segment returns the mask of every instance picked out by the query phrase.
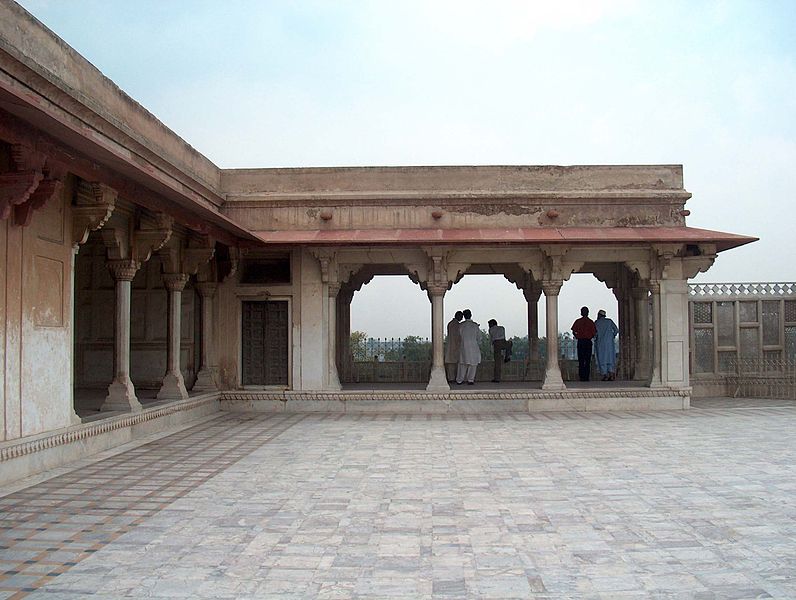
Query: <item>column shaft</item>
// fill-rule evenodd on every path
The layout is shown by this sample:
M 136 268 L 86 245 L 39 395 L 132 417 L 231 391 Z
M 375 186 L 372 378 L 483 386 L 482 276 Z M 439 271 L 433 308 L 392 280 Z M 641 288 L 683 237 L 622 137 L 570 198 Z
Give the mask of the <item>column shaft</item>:
M 652 365 L 650 381 L 650 387 L 662 387 L 661 371 L 662 367 L 661 336 L 661 305 L 660 282 L 651 283 L 651 291 L 653 311 L 652 343 L 653 347 Z
M 559 347 L 558 346 L 558 295 L 562 284 L 557 282 L 547 283 L 542 284 L 546 300 L 546 327 L 547 345 L 546 368 L 542 389 L 549 390 L 556 390 L 565 389 L 558 360 Z
M 189 276 L 183 274 L 164 274 L 164 281 L 169 296 L 168 323 L 167 356 L 167 367 L 163 382 L 157 397 L 160 400 L 185 399 L 188 395 L 180 368 L 181 342 L 181 294 Z
M 638 381 L 646 381 L 650 380 L 649 363 L 650 346 L 648 292 L 645 288 L 635 288 L 633 293 L 636 304 L 635 316 L 636 338 L 636 362 L 635 366 L 634 379 Z
M 328 389 L 338 391 L 342 389 L 337 368 L 336 351 L 337 323 L 336 314 L 337 316 L 336 298 L 340 288 L 340 284 L 328 284 L 328 300 L 327 305 L 328 323 L 327 332 L 328 336 L 327 365 Z
M 435 286 L 428 289 L 432 310 L 432 366 L 427 391 L 449 391 L 450 387 L 447 381 L 444 362 L 444 294 L 447 288 L 446 286 Z
M 130 378 L 130 320 L 131 298 L 131 282 L 140 265 L 137 261 L 129 260 L 113 260 L 108 262 L 108 266 L 115 281 L 115 292 L 114 363 L 114 378 L 108 389 L 108 394 L 100 410 L 105 411 L 140 411 L 142 407 L 136 396 L 133 384 Z
M 192 391 L 213 391 L 218 389 L 215 380 L 212 352 L 212 329 L 213 301 L 216 288 L 216 283 L 201 282 L 197 284 L 197 289 L 201 298 L 201 344 L 200 369 L 193 387 Z

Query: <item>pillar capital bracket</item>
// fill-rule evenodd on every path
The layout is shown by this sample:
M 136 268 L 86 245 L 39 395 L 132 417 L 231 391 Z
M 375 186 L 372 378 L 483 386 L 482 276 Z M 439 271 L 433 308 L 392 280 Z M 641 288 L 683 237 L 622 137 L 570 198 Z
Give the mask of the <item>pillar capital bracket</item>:
M 112 259 L 107 261 L 107 266 L 112 276 L 115 281 L 132 281 L 140 267 L 141 263 L 133 259 Z
M 164 273 L 162 277 L 164 285 L 169 292 L 178 292 L 183 290 L 189 279 L 189 275 L 185 273 Z
M 337 259 L 337 255 L 335 251 L 325 248 L 314 248 L 309 251 L 319 261 L 321 272 L 321 279 L 323 284 L 339 284 L 339 277 Z
M 545 296 L 558 296 L 561 288 L 563 284 L 563 281 L 544 281 L 541 286 Z
M 169 240 L 172 234 L 173 218 L 165 213 L 155 213 L 154 222 L 142 222 L 140 227 L 134 231 L 131 247 L 131 254 L 133 258 L 142 262 L 146 262 L 150 258 L 152 253 L 161 249 Z
M 631 290 L 632 295 L 634 299 L 638 300 L 642 300 L 646 299 L 649 293 L 649 287 L 645 285 L 637 285 L 639 286 L 634 286 Z
M 33 211 L 43 206 L 62 189 L 63 178 L 65 174 L 61 168 L 54 165 L 46 165 L 47 155 L 23 144 L 12 144 L 11 149 L 11 168 L 10 172 L 0 174 L 0 220 L 7 220 L 14 214 L 14 224 L 26 227 L 30 222 Z
M 201 298 L 213 298 L 217 290 L 218 284 L 215 282 L 205 281 L 203 282 L 198 282 L 195 286 L 198 293 Z
M 117 191 L 99 182 L 85 182 L 81 180 L 78 184 L 72 208 L 72 239 L 73 245 L 81 245 L 86 242 L 90 233 L 103 227 L 107 222 L 115 208 L 117 197 Z

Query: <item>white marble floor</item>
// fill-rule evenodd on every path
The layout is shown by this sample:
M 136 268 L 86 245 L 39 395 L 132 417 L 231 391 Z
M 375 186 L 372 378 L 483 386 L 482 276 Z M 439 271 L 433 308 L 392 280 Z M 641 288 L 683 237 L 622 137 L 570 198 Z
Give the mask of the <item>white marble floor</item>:
M 790 405 L 729 407 L 714 403 L 691 411 L 468 416 L 226 415 L 0 498 L 0 597 L 75 598 L 314 598 L 796 598 L 796 408 Z

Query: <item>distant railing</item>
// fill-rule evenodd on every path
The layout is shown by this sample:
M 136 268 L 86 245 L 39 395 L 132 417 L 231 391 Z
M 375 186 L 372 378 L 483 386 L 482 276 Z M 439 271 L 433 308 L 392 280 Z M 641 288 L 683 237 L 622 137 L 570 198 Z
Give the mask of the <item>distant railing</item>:
M 365 340 L 352 340 L 350 360 L 340 368 L 340 375 L 344 382 L 357 383 L 423 383 L 429 380 L 432 361 L 432 343 L 430 339 L 413 336 L 402 338 L 369 338 Z M 529 346 L 527 338 L 514 338 L 514 347 L 511 361 L 502 366 L 502 380 L 507 382 L 514 381 L 541 381 L 544 377 L 546 349 L 546 339 L 542 338 L 534 343 L 535 355 L 529 359 Z M 578 375 L 577 354 L 577 340 L 563 334 L 559 339 L 558 355 L 564 381 L 576 380 Z M 487 338 L 481 340 L 482 361 L 477 372 L 477 381 L 490 381 L 493 376 L 493 353 Z M 597 370 L 595 364 L 591 372 L 596 376 Z
M 703 297 L 723 296 L 742 297 L 776 297 L 796 295 L 796 282 L 757 282 L 755 283 L 695 283 L 689 284 L 689 296 L 698 298 Z

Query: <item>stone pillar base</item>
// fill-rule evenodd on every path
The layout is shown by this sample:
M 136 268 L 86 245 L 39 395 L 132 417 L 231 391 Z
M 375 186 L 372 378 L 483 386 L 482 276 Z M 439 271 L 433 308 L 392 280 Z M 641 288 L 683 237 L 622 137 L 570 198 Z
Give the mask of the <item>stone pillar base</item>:
M 197 378 L 192 388 L 192 391 L 206 392 L 217 391 L 218 389 L 215 379 L 215 375 L 212 369 L 203 367 L 197 374 Z
M 136 397 L 133 385 L 128 378 L 126 381 L 115 381 L 111 383 L 108 389 L 108 394 L 100 409 L 102 411 L 123 411 L 138 412 L 142 410 L 142 406 Z
M 167 373 L 164 378 L 163 382 L 157 397 L 158 400 L 176 400 L 188 398 L 188 393 L 185 386 L 183 377 L 181 373 Z
M 564 390 L 566 388 L 561 375 L 560 369 L 556 369 L 552 371 L 546 371 L 541 389 L 546 390 Z
M 447 380 L 445 368 L 443 367 L 436 367 L 431 370 L 430 378 L 426 390 L 436 392 L 450 391 L 450 387 Z

